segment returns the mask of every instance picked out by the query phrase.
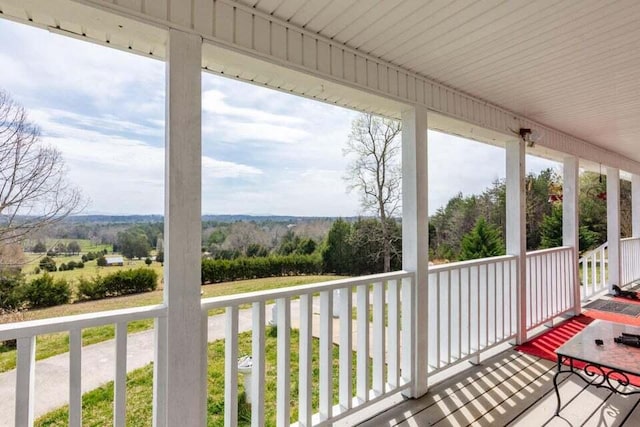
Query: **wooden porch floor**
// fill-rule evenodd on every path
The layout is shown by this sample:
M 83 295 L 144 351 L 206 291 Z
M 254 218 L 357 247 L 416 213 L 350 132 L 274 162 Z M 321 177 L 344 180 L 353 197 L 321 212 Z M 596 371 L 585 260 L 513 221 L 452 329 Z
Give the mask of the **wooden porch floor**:
M 585 382 L 574 376 L 562 375 L 560 389 L 562 408 L 559 416 L 554 416 L 557 402 L 552 380 L 557 368 L 554 362 L 508 350 L 440 384 L 433 386 L 427 395 L 419 399 L 405 401 L 385 412 L 363 423 L 361 427 L 396 426 L 526 426 L 640 426 L 640 395 L 624 397 L 603 389 L 587 387 Z

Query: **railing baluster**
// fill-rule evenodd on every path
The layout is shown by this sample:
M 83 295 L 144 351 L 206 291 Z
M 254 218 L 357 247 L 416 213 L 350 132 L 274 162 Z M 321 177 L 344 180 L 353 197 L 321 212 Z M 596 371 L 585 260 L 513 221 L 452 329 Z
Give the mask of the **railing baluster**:
M 311 294 L 304 294 L 300 296 L 300 315 L 299 348 L 299 425 L 302 427 L 310 427 L 312 424 L 312 328 L 312 302 L 313 298 Z
M 413 359 L 414 355 L 415 343 L 414 331 L 416 315 L 414 305 L 414 289 L 416 285 L 416 276 L 402 279 L 401 294 L 401 305 L 402 311 L 401 316 L 402 330 L 401 344 L 402 342 L 401 357 L 401 377 L 404 382 L 413 383 L 414 379 Z
M 357 396 L 360 402 L 365 402 L 369 400 L 369 355 L 370 351 L 369 346 L 369 285 L 359 285 L 357 288 L 357 335 L 357 371 L 356 388 Z
M 115 329 L 115 341 L 116 349 L 115 354 L 116 358 L 115 363 L 114 398 L 114 427 L 124 427 L 126 418 L 126 399 L 127 347 L 127 322 L 117 322 Z
M 492 301 L 494 310 L 493 311 L 493 341 L 494 343 L 498 341 L 498 305 L 499 307 L 498 298 L 498 264 L 492 264 L 493 272 L 493 279 L 492 283 L 493 295 Z
M 525 305 L 527 309 L 526 316 L 526 325 L 528 329 L 532 323 L 532 308 L 534 307 L 533 300 L 534 296 L 533 289 L 533 259 L 528 257 L 527 256 L 526 264 L 526 268 L 525 295 L 527 300 Z
M 320 293 L 320 326 L 319 373 L 319 416 L 321 421 L 330 419 L 332 415 L 332 410 L 333 392 L 332 394 L 333 364 L 332 352 L 333 324 L 332 312 L 333 304 L 333 291 L 324 291 Z
M 473 326 L 472 316 L 471 279 L 471 268 L 467 268 L 467 303 L 467 329 L 466 327 L 467 335 L 467 341 L 468 339 L 467 348 L 467 354 L 470 355 L 473 353 L 472 344 L 472 324 Z
M 352 346 L 352 287 L 340 289 L 339 293 L 340 297 L 339 306 L 340 319 L 339 328 L 340 335 L 339 356 L 339 401 L 341 413 L 349 410 L 352 406 L 353 394 L 352 377 L 353 373 L 352 366 L 353 359 Z
M 372 385 L 373 391 L 376 396 L 383 394 L 385 390 L 384 386 L 385 380 L 384 374 L 385 362 L 385 318 L 384 301 L 385 297 L 384 292 L 385 282 L 377 282 L 373 284 L 373 378 Z
M 252 373 L 251 394 L 252 398 L 251 405 L 251 423 L 252 427 L 259 427 L 265 425 L 265 306 L 264 302 L 254 302 L 252 306 Z M 302 343 L 302 325 L 301 328 L 301 334 L 300 343 Z M 303 365 L 301 364 L 300 373 L 303 369 Z
M 598 288 L 597 281 L 597 275 L 596 277 L 597 271 L 597 253 L 593 253 L 591 257 L 591 265 L 592 285 L 592 289 L 589 296 L 593 294 L 595 294 L 599 287 Z M 601 266 L 601 269 L 605 267 Z
M 224 418 L 225 426 L 230 427 L 235 427 L 238 423 L 238 326 L 238 306 L 230 306 L 226 308 L 225 331 L 225 362 L 224 411 L 225 415 Z
M 440 274 L 439 272 L 435 274 L 436 280 L 436 302 L 435 300 L 436 308 L 436 312 L 435 316 L 436 322 L 434 329 L 430 329 L 436 337 L 435 356 L 434 365 L 436 368 L 440 368 L 442 364 L 441 361 L 442 360 L 441 353 L 442 330 L 441 319 L 441 302 L 442 304 L 441 295 L 441 285 Z
M 69 427 L 80 427 L 82 424 L 82 400 L 81 379 L 82 357 L 82 330 L 79 328 L 73 328 L 69 334 L 69 371 L 70 375 L 69 380 Z
M 463 351 L 462 348 L 462 331 L 463 315 L 462 310 L 463 312 L 462 299 L 462 272 L 460 269 L 458 272 L 458 326 L 459 324 L 457 356 L 461 360 Z
M 166 405 L 167 375 L 167 318 L 164 316 L 155 318 L 154 323 L 154 346 L 153 385 L 153 427 L 165 427 L 167 423 L 166 420 Z
M 289 298 L 279 298 L 276 300 L 277 310 L 277 389 L 277 426 L 284 427 L 290 425 L 290 348 L 291 310 Z
M 388 317 L 388 351 L 387 382 L 392 390 L 400 386 L 399 381 L 400 341 L 400 313 L 399 309 L 400 301 L 398 281 L 394 279 L 388 282 L 388 301 L 387 305 Z
M 34 404 L 35 398 L 34 394 L 35 380 L 35 355 L 36 339 L 34 335 L 30 337 L 22 338 L 17 338 L 17 361 L 16 374 L 15 425 L 19 427 L 29 427 L 33 425 L 34 417 Z
M 606 279 L 606 270 L 608 270 L 608 258 L 606 263 L 605 261 L 605 254 L 604 247 L 601 251 L 601 267 L 600 271 L 601 275 L 601 288 L 604 288 L 607 282 Z
M 485 284 L 484 288 L 485 300 L 485 339 L 484 343 L 487 347 L 489 344 L 489 336 L 490 324 L 489 320 L 490 316 L 489 297 L 489 265 L 484 263 L 484 268 Z
M 201 368 L 200 366 L 201 374 L 200 383 L 201 391 L 200 397 L 202 410 L 201 419 L 202 425 L 206 425 L 208 420 L 208 411 L 206 410 L 208 402 L 208 380 L 209 358 L 208 346 L 209 342 L 209 316 L 208 310 L 201 308 L 200 318 L 201 326 Z
M 482 311 L 481 302 L 481 280 L 480 275 L 481 267 L 477 265 L 476 270 L 476 282 L 477 286 L 476 293 L 477 311 L 476 313 L 477 317 L 476 321 L 477 329 L 476 347 L 475 351 L 478 353 L 480 352 L 482 344 L 481 343 L 481 309 Z M 479 358 L 477 355 L 475 363 L 479 363 Z
M 451 352 L 452 350 L 452 336 L 453 316 L 451 304 L 452 298 L 451 270 L 447 270 L 447 278 L 446 282 L 447 286 L 447 309 L 445 314 L 446 322 L 447 336 L 446 357 L 444 358 L 446 365 L 452 362 Z

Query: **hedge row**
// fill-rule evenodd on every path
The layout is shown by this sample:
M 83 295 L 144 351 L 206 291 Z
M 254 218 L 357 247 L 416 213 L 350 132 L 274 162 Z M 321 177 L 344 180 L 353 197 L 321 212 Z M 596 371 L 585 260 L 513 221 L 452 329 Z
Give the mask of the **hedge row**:
M 42 276 L 26 282 L 22 274 L 14 272 L 4 272 L 0 276 L 0 313 L 5 312 L 11 312 L 25 308 L 41 308 L 68 303 L 71 298 L 71 289 L 67 281 L 63 279 L 54 280 L 52 276 L 46 273 Z
M 266 257 L 242 257 L 230 260 L 222 259 L 202 259 L 202 265 L 201 276 L 202 284 L 209 283 L 214 283 L 238 280 L 291 275 L 322 274 L 322 260 L 320 256 L 316 255 L 295 255 L 279 256 L 275 255 Z
M 41 308 L 70 303 L 71 295 L 71 290 L 67 281 L 63 279 L 54 280 L 52 276 L 48 274 L 44 275 L 24 284 L 16 290 L 18 300 L 25 304 L 30 308 Z
M 79 300 L 93 300 L 116 296 L 132 294 L 155 290 L 157 286 L 157 273 L 153 270 L 146 268 L 138 268 L 129 270 L 121 270 L 103 277 L 97 276 L 92 279 L 80 278 L 77 290 L 77 296 Z

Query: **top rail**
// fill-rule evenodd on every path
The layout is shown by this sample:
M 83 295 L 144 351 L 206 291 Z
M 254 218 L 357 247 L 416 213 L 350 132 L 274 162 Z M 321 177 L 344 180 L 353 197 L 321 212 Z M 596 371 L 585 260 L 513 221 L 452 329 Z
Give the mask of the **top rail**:
M 546 249 L 542 249 L 533 251 L 530 251 L 526 253 L 527 257 L 543 255 L 547 254 L 563 252 L 573 248 L 570 246 L 560 246 L 558 247 L 550 248 Z
M 126 322 L 166 316 L 167 310 L 164 304 L 146 306 L 83 314 L 52 318 L 0 324 L 0 341 L 13 339 L 30 337 L 38 335 L 67 331 L 73 329 L 100 326 L 126 321 Z
M 295 286 L 286 288 L 252 292 L 204 299 L 202 301 L 201 306 L 203 310 L 207 310 L 256 302 L 264 302 L 275 299 L 296 297 L 301 295 L 324 291 L 329 291 L 348 287 L 369 284 L 389 280 L 395 280 L 414 277 L 414 272 L 398 271 L 397 272 L 385 273 L 334 280 L 312 284 Z
M 441 264 L 433 266 L 429 266 L 429 273 L 443 272 L 482 265 L 497 263 L 517 259 L 516 255 L 502 255 L 504 256 L 490 257 L 486 258 L 463 261 Z

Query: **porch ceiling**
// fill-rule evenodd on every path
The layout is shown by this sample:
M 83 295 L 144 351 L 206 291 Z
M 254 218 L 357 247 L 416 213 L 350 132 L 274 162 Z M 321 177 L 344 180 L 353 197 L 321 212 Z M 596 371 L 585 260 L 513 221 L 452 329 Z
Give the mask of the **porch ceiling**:
M 0 15 L 135 52 L 164 58 L 167 21 L 184 22 L 183 28 L 206 28 L 217 34 L 231 24 L 213 19 L 219 8 L 237 6 L 245 10 L 253 10 L 350 48 L 445 85 L 638 162 L 640 155 L 636 141 L 640 136 L 640 25 L 640 2 L 633 0 L 488 0 L 484 1 L 418 0 L 153 0 L 0 0 Z M 210 44 L 204 53 L 204 66 L 215 72 L 347 106 L 391 115 L 400 108 L 398 101 L 352 89 L 292 70 L 285 80 L 278 64 L 256 65 L 259 60 Z M 477 137 L 478 128 L 459 132 L 447 122 L 454 132 L 486 141 L 497 140 L 492 136 Z M 246 36 L 235 32 L 230 44 L 241 43 Z M 591 161 L 603 161 L 596 155 L 591 155 Z
M 395 0 L 373 1 L 339 0 L 320 2 L 313 0 L 238 0 L 240 2 L 361 51 L 496 104 L 530 118 L 639 161 L 640 114 L 640 2 L 633 0 L 542 0 L 489 0 L 480 2 L 439 0 Z

